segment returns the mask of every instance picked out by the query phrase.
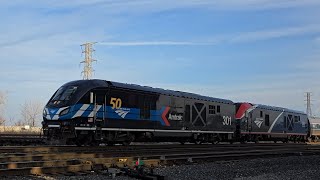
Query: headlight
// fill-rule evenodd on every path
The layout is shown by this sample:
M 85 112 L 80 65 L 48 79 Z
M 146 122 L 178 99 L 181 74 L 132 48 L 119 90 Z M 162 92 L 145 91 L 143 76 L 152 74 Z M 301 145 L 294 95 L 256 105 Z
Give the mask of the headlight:
M 59 115 L 62 116 L 68 113 L 70 108 L 68 108 L 64 109 L 63 111 L 61 111 Z
M 47 112 L 45 108 L 43 111 L 43 115 L 44 117 L 47 116 Z

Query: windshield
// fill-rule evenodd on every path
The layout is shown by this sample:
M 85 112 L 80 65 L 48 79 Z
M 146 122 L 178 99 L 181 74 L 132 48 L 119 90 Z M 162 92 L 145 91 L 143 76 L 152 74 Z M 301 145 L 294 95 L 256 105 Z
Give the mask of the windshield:
M 75 86 L 70 86 L 66 87 L 63 87 L 59 88 L 57 92 L 56 92 L 54 96 L 51 100 L 49 104 L 52 105 L 59 105 L 63 102 L 65 102 L 69 100 L 70 100 L 70 99 L 77 89 L 77 87 Z

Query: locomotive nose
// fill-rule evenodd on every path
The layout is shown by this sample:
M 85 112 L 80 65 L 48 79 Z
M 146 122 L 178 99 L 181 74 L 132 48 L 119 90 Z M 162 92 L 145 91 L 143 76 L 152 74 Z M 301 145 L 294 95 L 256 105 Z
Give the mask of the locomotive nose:
M 70 107 L 64 107 L 62 108 L 45 108 L 43 114 L 44 119 L 49 120 L 60 120 L 61 118 L 62 117 L 67 116 L 70 111 Z

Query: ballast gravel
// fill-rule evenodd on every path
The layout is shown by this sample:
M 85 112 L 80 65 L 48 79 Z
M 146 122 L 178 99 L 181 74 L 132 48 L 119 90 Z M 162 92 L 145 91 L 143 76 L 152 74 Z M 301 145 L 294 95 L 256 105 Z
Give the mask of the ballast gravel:
M 170 180 L 214 180 L 212 179 L 223 180 L 231 179 L 240 180 L 312 180 L 316 180 L 320 179 L 320 155 L 314 155 L 312 156 L 295 156 L 287 157 L 267 158 L 263 158 L 247 160 L 225 161 L 207 163 L 172 166 L 161 167 L 154 170 L 155 174 L 164 175 Z M 103 175 L 95 174 L 97 175 L 73 176 L 49 176 L 27 177 L 10 177 L 9 180 L 18 179 L 36 179 L 59 180 L 98 180 L 107 179 L 122 180 L 135 179 L 124 176 L 119 176 L 114 178 Z
M 235 179 L 240 180 L 244 179 L 257 180 L 279 180 L 288 179 L 315 180 L 320 179 L 320 156 L 294 156 L 290 157 L 283 157 L 263 159 L 263 158 L 248 160 L 231 161 L 200 164 L 187 165 L 170 167 L 158 168 L 155 172 L 159 174 L 165 175 L 172 179 L 191 180 L 206 180 L 219 179 L 217 180 L 226 179 Z

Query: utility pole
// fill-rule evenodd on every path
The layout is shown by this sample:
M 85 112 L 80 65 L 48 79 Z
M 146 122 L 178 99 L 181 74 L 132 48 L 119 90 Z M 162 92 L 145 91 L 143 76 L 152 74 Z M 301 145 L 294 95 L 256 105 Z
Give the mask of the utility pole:
M 312 117 L 312 112 L 311 108 L 312 104 L 311 103 L 312 99 L 311 101 L 312 92 L 308 92 L 304 93 L 306 94 L 306 100 L 305 100 L 307 104 L 306 112 L 308 116 L 308 117 Z
M 91 79 L 93 71 L 94 71 L 92 67 L 92 61 L 98 61 L 92 58 L 92 54 L 95 50 L 91 47 L 97 42 L 89 42 L 81 45 L 82 51 L 85 55 L 84 61 L 80 62 L 83 63 L 84 63 L 84 69 L 81 74 L 83 74 L 83 79 L 87 79 L 85 80 Z

